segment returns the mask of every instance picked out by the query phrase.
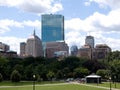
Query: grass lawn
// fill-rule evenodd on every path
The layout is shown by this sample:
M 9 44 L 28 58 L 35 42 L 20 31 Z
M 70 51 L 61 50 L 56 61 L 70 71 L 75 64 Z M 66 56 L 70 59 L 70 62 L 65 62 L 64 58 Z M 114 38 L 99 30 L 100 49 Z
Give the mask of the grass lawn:
M 60 84 L 58 85 L 43 85 L 39 86 L 37 85 L 35 89 L 36 90 L 107 90 L 105 89 L 97 88 L 93 87 L 85 86 L 78 84 L 68 84 L 62 85 L 64 84 Z M 0 90 L 33 90 L 33 87 L 31 86 L 19 86 L 17 87 L 14 86 L 10 87 L 2 87 L 4 88 L 0 87 Z
M 105 82 L 101 84 L 99 84 L 99 86 L 110 87 L 110 83 L 109 82 Z M 116 83 L 116 88 L 119 89 L 120 89 L 120 83 Z M 112 83 L 111 81 L 111 87 L 114 88 L 115 88 L 115 83 Z
M 103 89 L 95 87 L 86 86 L 78 84 L 65 84 L 62 82 L 51 82 L 45 81 L 47 82 L 36 82 L 36 89 L 34 90 L 105 90 L 107 89 Z M 1 82 L 0 85 L 0 90 L 33 90 L 33 85 L 32 87 L 33 82 L 31 81 L 24 81 L 17 83 L 12 83 L 9 81 L 3 81 L 5 82 Z M 104 82 L 106 83 L 98 84 L 98 86 L 107 87 L 109 88 L 110 87 L 110 83 L 108 82 Z M 120 89 L 120 83 L 116 83 L 116 88 L 119 89 Z M 112 88 L 115 88 L 115 84 L 113 83 L 111 83 Z M 92 85 L 97 86 L 97 84 L 85 84 L 88 85 Z

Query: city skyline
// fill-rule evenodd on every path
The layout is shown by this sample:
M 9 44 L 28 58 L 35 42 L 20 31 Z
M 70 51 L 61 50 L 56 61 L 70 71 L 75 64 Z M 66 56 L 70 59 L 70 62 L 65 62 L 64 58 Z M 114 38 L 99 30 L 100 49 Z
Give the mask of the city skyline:
M 95 39 L 95 43 L 97 44 L 101 43 L 106 44 L 112 48 L 112 50 L 120 50 L 120 29 L 119 31 L 120 25 L 120 17 L 119 19 L 120 11 L 120 2 L 119 0 L 113 1 L 115 0 L 77 0 L 76 2 L 71 0 L 44 0 L 46 1 L 40 0 L 30 0 L 32 1 L 26 0 L 27 1 L 21 0 L 9 0 L 3 1 L 5 0 L 0 0 L 0 25 L 1 23 L 0 30 L 0 42 L 10 45 L 11 50 L 16 50 L 19 54 L 19 46 L 20 42 L 25 42 L 28 37 L 30 36 L 34 29 L 35 28 L 37 36 L 39 36 L 41 40 L 41 15 L 44 14 L 51 14 L 49 13 L 56 14 L 60 14 L 64 16 L 65 18 L 65 39 L 66 43 L 70 46 L 74 45 L 74 44 L 80 47 L 86 42 L 84 41 L 86 36 L 89 35 L 93 36 Z

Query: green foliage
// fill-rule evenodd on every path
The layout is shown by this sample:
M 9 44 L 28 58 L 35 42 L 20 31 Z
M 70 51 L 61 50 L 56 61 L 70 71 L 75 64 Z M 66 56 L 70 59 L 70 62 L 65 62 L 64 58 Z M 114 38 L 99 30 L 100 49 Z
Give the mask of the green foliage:
M 7 63 L 8 61 L 5 57 L 1 57 L 0 55 L 0 65 L 3 65 Z
M 37 75 L 37 81 L 40 82 L 42 81 L 42 79 L 40 75 Z
M 112 79 L 114 75 L 115 76 L 120 80 L 120 67 L 119 63 L 120 53 L 119 51 L 114 51 L 116 52 L 111 52 L 107 59 L 102 60 L 104 61 L 100 60 L 89 60 L 81 58 L 71 56 L 67 57 L 60 61 L 59 62 L 57 58 L 49 58 L 41 57 L 33 58 L 35 57 L 19 58 L 8 58 L 0 57 L 0 72 L 4 77 L 5 80 L 10 80 L 12 75 L 10 74 L 14 71 L 12 70 L 16 70 L 22 75 L 21 78 L 23 80 L 33 80 L 33 74 L 39 75 L 40 76 L 39 81 L 42 77 L 43 80 L 47 80 L 54 76 L 54 78 L 58 79 L 69 78 L 69 77 L 72 78 L 83 77 L 88 74 L 91 73 L 98 73 L 98 70 L 101 69 L 111 70 L 112 75 L 111 73 Z M 55 75 L 51 76 L 52 72 L 51 74 L 52 71 L 54 74 Z M 107 77 L 104 74 L 103 72 L 103 77 Z M 100 71 L 99 72 L 102 76 L 102 72 Z M 108 62 L 108 58 L 109 60 L 109 65 Z M 111 67 L 113 68 L 110 68 Z
M 47 75 L 48 79 L 51 80 L 52 80 L 52 79 L 55 75 L 55 73 L 51 71 L 49 71 Z
M 93 60 L 90 60 L 86 61 L 84 64 L 83 62 L 83 66 L 89 70 L 91 74 L 92 73 L 96 73 L 97 70 L 101 69 L 105 69 L 104 63 L 97 61 Z
M 107 56 L 108 61 L 119 60 L 120 60 L 120 51 L 114 51 L 110 53 L 109 52 L 108 58 Z
M 26 66 L 24 72 L 26 81 L 27 80 L 32 80 L 33 78 L 33 65 L 31 64 Z
M 100 69 L 98 70 L 97 70 L 96 74 L 99 75 L 104 79 L 109 79 L 110 70 Z
M 56 78 L 59 79 L 65 78 L 65 74 L 62 74 L 64 73 L 60 70 L 58 70 L 56 74 Z
M 19 72 L 16 70 L 14 70 L 11 75 L 11 81 L 14 82 L 19 82 L 21 80 L 21 76 Z
M 82 78 L 89 74 L 89 70 L 87 68 L 83 68 L 82 67 L 74 69 L 75 74 L 76 78 Z
M 4 81 L 3 80 L 3 77 L 1 73 L 0 74 L 0 82 Z
M 109 64 L 109 68 L 111 72 L 110 74 L 113 80 L 116 76 L 117 81 L 118 80 L 120 80 L 120 60 L 112 60 L 114 61 L 110 61 Z

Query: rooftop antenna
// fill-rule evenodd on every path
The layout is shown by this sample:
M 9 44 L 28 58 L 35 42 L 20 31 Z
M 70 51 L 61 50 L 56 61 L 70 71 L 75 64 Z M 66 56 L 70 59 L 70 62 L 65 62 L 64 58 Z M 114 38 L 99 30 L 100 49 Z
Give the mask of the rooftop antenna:
M 34 29 L 33 33 L 34 37 L 36 35 L 35 31 L 35 27 Z

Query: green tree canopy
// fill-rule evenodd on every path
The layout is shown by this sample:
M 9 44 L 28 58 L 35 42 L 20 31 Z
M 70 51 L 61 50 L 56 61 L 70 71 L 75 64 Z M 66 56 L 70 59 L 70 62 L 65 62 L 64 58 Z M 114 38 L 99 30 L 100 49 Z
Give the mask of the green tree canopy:
M 75 76 L 78 78 L 82 78 L 89 74 L 89 70 L 87 68 L 79 67 L 75 69 L 74 68 Z
M 100 70 L 97 70 L 96 74 L 99 75 L 104 79 L 108 79 L 109 78 L 110 70 L 102 69 L 98 69 Z
M 47 75 L 48 79 L 51 80 L 52 80 L 52 79 L 55 75 L 55 73 L 51 71 L 49 71 Z
M 111 77 L 114 79 L 115 76 L 119 81 L 120 79 L 120 60 L 112 60 L 114 61 L 110 61 L 109 64 L 109 68 L 111 72 L 110 73 Z

